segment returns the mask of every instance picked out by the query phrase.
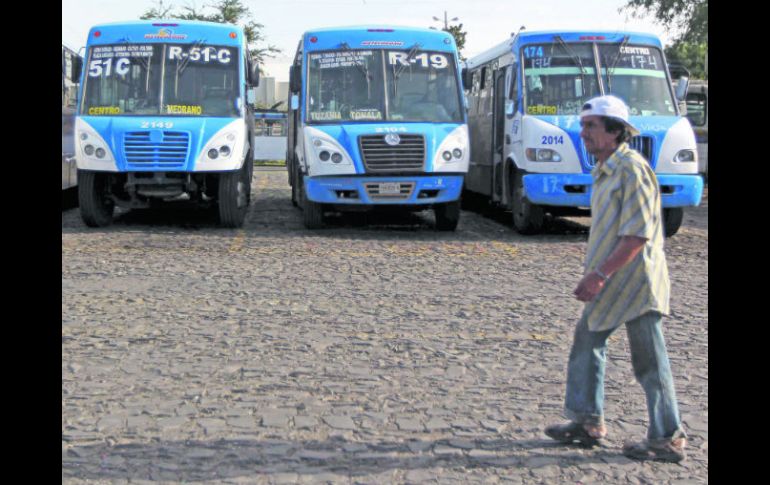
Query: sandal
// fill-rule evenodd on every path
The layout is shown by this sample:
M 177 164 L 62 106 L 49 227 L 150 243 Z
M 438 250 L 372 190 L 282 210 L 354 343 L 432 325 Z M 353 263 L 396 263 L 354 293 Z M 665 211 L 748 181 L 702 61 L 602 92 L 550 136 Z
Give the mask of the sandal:
M 562 425 L 554 425 L 546 427 L 545 434 L 551 438 L 562 443 L 571 444 L 576 442 L 582 446 L 591 447 L 599 445 L 604 437 L 598 438 L 590 435 L 583 425 L 578 423 L 572 422 Z
M 623 448 L 623 453 L 626 457 L 639 460 L 649 460 L 670 462 L 677 463 L 686 459 L 685 447 L 686 441 L 683 437 L 679 439 L 660 444 L 653 444 L 648 441 L 644 441 L 636 443 L 626 443 Z

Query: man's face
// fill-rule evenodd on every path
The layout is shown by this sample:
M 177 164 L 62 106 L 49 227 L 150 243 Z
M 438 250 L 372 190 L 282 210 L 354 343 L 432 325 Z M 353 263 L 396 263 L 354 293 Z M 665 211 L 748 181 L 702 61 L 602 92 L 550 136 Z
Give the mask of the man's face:
M 603 122 L 599 116 L 592 115 L 581 118 L 581 130 L 580 135 L 583 140 L 587 151 L 601 160 L 608 158 L 617 149 L 618 145 L 616 140 L 618 133 L 606 132 Z

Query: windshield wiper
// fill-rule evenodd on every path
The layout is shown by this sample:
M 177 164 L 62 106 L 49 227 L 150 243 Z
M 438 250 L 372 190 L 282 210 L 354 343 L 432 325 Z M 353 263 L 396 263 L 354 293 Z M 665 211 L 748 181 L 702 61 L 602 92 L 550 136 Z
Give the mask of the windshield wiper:
M 577 55 L 573 51 L 560 36 L 554 36 L 554 37 L 564 49 L 578 64 L 580 69 L 581 83 L 581 100 L 585 95 L 585 69 L 582 62 L 581 58 Z
M 364 76 L 367 84 L 367 99 L 371 99 L 371 88 L 369 71 L 368 66 L 364 63 L 360 63 L 354 58 L 354 64 Z M 342 49 L 348 52 L 355 53 L 349 46 L 347 43 L 344 42 L 339 45 Z
M 415 43 L 410 50 L 407 55 L 405 62 L 405 64 L 401 65 L 396 70 L 396 63 L 392 67 L 394 80 L 393 84 L 394 96 L 395 98 L 397 95 L 397 88 L 398 80 L 400 76 L 409 64 L 412 58 L 417 51 L 421 47 L 421 43 Z
M 610 67 L 608 67 L 607 72 L 607 88 L 610 94 L 612 92 L 611 83 L 611 79 L 614 72 L 616 66 L 620 59 L 622 53 L 622 49 L 629 43 L 630 36 L 626 35 L 622 41 L 619 46 L 618 51 L 613 60 Z

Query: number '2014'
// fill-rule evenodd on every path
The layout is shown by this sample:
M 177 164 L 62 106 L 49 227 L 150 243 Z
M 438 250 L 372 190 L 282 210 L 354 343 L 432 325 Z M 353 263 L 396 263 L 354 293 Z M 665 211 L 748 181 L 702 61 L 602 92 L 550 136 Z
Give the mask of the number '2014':
M 561 144 L 565 143 L 563 141 L 563 136 L 542 136 L 542 140 L 541 143 L 545 145 Z

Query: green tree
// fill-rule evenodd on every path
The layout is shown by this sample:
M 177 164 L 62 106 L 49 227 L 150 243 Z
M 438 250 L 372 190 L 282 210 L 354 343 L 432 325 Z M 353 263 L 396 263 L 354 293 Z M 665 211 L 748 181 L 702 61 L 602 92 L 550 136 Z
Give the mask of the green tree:
M 202 7 L 211 10 L 211 13 L 205 13 L 197 8 L 194 4 L 182 6 L 182 12 L 175 11 L 173 6 L 164 4 L 163 0 L 157 0 L 157 5 L 144 13 L 140 18 L 145 20 L 158 19 L 170 19 L 197 20 L 238 25 L 243 28 L 251 54 L 258 64 L 262 64 L 266 58 L 273 57 L 282 51 L 278 48 L 269 44 L 264 47 L 259 47 L 265 40 L 262 30 L 264 25 L 251 19 L 251 11 L 239 0 L 220 0 L 215 4 Z
M 652 14 L 659 23 L 666 28 L 678 30 L 679 35 L 676 39 L 677 42 L 681 41 L 698 44 L 703 43 L 708 43 L 708 0 L 627 0 L 627 4 L 619 9 L 631 11 L 633 16 L 638 18 Z
M 705 63 L 706 62 L 707 44 L 703 43 L 678 42 L 673 45 L 665 48 L 666 59 L 671 63 L 678 62 L 687 68 L 690 72 L 691 77 L 695 79 L 708 79 Z

